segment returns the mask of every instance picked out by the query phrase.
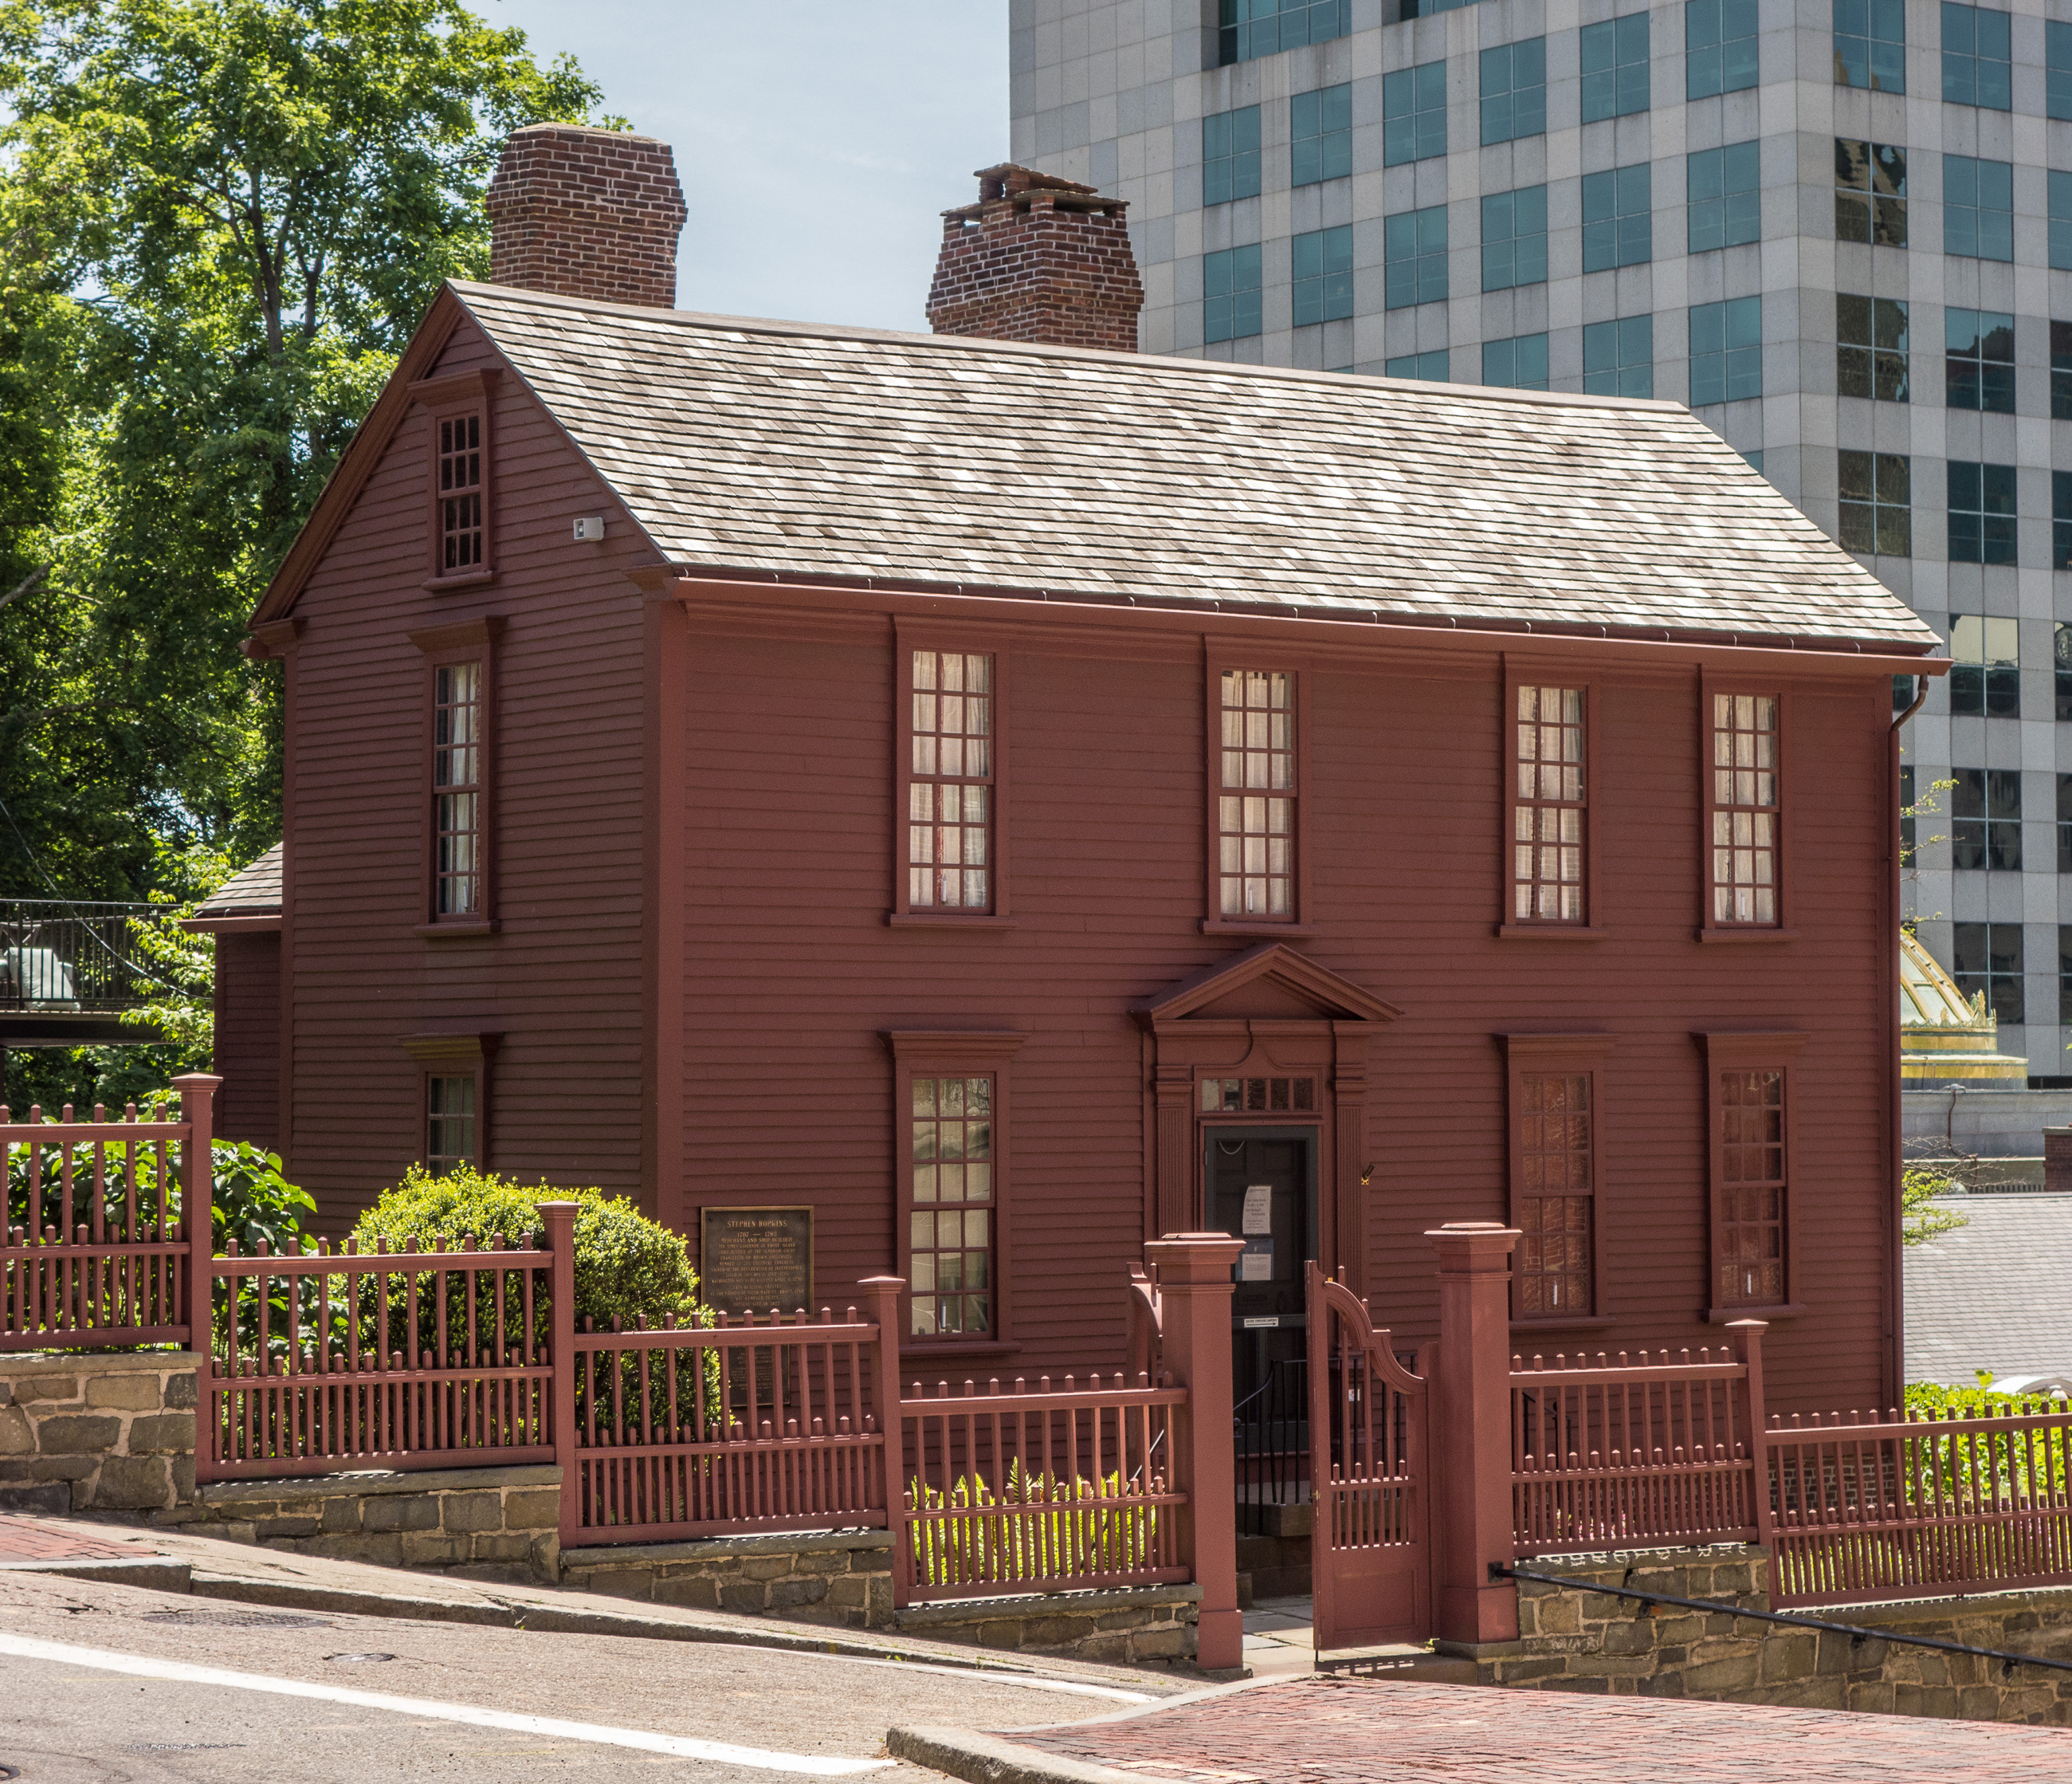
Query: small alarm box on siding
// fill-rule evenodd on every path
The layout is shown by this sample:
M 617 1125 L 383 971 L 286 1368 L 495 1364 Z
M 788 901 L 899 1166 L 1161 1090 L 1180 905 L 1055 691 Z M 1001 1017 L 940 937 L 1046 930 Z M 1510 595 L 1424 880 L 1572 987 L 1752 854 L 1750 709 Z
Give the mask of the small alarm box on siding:
M 605 535 L 605 520 L 602 516 L 576 518 L 573 524 L 573 537 L 576 542 L 602 541 Z

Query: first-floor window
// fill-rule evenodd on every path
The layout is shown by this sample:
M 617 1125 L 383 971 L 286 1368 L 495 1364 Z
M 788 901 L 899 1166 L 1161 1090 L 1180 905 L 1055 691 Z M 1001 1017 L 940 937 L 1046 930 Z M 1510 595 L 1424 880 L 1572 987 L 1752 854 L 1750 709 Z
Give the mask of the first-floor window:
M 455 1074 L 432 1073 L 426 1077 L 426 1163 L 434 1175 L 443 1175 L 454 1168 L 476 1164 L 477 1077 L 472 1073 Z
M 435 830 L 434 910 L 437 917 L 474 917 L 481 914 L 479 857 L 482 838 L 483 748 L 481 664 L 475 661 L 442 665 L 435 668 L 432 772 Z
M 1720 1172 L 1715 1270 L 1714 1304 L 1719 1307 L 1780 1305 L 1786 1301 L 1786 1197 L 1789 1192 L 1786 1171 L 1784 1073 L 1777 1069 L 1730 1069 L 1719 1073 Z
M 909 1270 L 911 1290 L 911 1330 L 916 1337 L 993 1336 L 997 1231 L 993 1110 L 995 1080 L 991 1074 L 939 1077 L 916 1075 L 911 1081 L 911 1146 L 912 1180 Z
M 1519 1318 L 1592 1313 L 1593 1197 L 1592 1077 L 1589 1072 L 1523 1073 L 1519 1149 L 1522 1177 L 1519 1201 L 1519 1248 L 1515 1274 Z

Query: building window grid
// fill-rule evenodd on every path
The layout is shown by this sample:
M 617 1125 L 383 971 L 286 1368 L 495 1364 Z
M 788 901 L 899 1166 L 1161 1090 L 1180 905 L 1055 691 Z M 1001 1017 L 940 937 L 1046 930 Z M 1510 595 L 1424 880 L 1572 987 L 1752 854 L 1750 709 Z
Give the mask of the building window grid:
M 1480 60 L 1480 139 L 1483 146 L 1543 134 L 1545 129 L 1545 38 L 1536 37 L 1482 51 Z
M 1354 312 L 1354 233 L 1348 225 L 1295 235 L 1291 241 L 1292 322 L 1296 328 L 1350 318 Z
M 484 480 L 481 414 L 475 412 L 444 418 L 439 420 L 438 466 L 440 524 L 440 566 L 442 574 L 454 574 L 481 569 L 485 561 Z
M 1203 301 L 1203 338 L 1206 344 L 1258 336 L 1263 330 L 1262 294 L 1262 256 L 1260 245 L 1255 244 L 1206 253 L 1202 259 Z
M 1915 769 L 1912 764 L 1902 764 L 1900 768 L 1898 803 L 1901 808 L 1899 833 L 1901 867 L 1910 868 L 1914 865 L 1917 849 L 1917 819 L 1914 810 L 1917 800 Z M 1896 685 L 1901 679 L 1911 685 L 1912 678 L 1895 678 Z
M 1837 241 L 1905 248 L 1908 241 L 1906 155 L 1905 148 L 1859 139 L 1836 138 L 1836 233 Z
M 1484 196 L 1481 201 L 1482 288 L 1486 292 L 1544 282 L 1548 275 L 1547 229 L 1547 188 L 1541 185 Z
M 2018 770 L 1952 768 L 1951 828 L 1952 867 L 1957 870 L 2020 872 L 2022 865 L 2021 777 Z
M 1592 1215 L 1593 1200 L 1591 1076 L 1589 1073 L 1521 1073 L 1519 1241 L 1517 1312 L 1520 1318 L 1589 1315 L 1594 1312 Z
M 1327 42 L 1350 34 L 1350 0 L 1219 0 L 1218 60 L 1223 65 L 1275 54 L 1305 45 Z
M 990 1074 L 950 1077 L 916 1076 L 911 1084 L 911 1139 L 913 1186 L 909 1238 L 912 1334 L 917 1337 L 990 1336 L 994 1330 L 993 1300 L 996 1283 L 993 1160 L 993 1080 Z
M 1947 153 L 1942 156 L 1944 253 L 1947 255 L 2011 262 L 2013 258 L 2012 163 Z
M 1395 309 L 1446 299 L 1449 295 L 1448 208 L 1443 204 L 1415 211 L 1399 212 L 1384 218 L 1384 308 Z
M 1643 163 L 1584 175 L 1581 184 L 1584 271 L 1591 273 L 1651 261 L 1651 167 Z
M 1689 399 L 1692 408 L 1761 397 L 1762 386 L 1762 298 L 1752 296 L 1692 307 L 1689 311 Z
M 1391 357 L 1385 361 L 1384 372 L 1388 377 L 1433 381 L 1449 381 L 1450 377 L 1450 350 L 1441 348 L 1424 352 Z
M 911 910 L 988 911 L 993 900 L 992 839 L 993 805 L 993 659 L 989 654 L 916 649 L 911 653 L 912 698 L 908 823 L 909 906 Z
M 1350 175 L 1351 172 L 1351 85 L 1347 83 L 1293 96 L 1291 101 L 1291 184 L 1297 187 Z
M 1645 315 L 1586 324 L 1583 331 L 1583 388 L 1584 393 L 1650 399 L 1653 394 L 1652 314 Z
M 1286 671 L 1226 670 L 1219 676 L 1220 790 L 1218 801 L 1219 913 L 1227 920 L 1289 921 L 1294 917 L 1296 759 L 1294 677 Z
M 438 1176 L 476 1164 L 476 1076 L 471 1073 L 458 1074 L 427 1074 L 426 1082 L 426 1164 L 432 1175 Z
M 1786 1175 L 1784 1073 L 1771 1070 L 1725 1070 L 1718 1074 L 1721 1108 L 1721 1172 L 1715 1288 L 1716 1304 L 1724 1307 L 1783 1305 L 1786 1291 L 1785 1201 L 1789 1189 Z
M 1906 0 L 1833 0 L 1833 44 L 1836 84 L 1901 94 L 1906 92 Z
M 1756 86 L 1758 80 L 1758 10 L 1757 0 L 1685 0 L 1687 100 L 1696 100 Z
M 2045 21 L 2046 113 L 2049 118 L 2059 120 L 2072 119 L 2072 23 L 2053 20 Z
M 2053 319 L 2049 323 L 2050 373 L 2049 393 L 2051 418 L 2055 420 L 2072 420 L 2072 323 Z
M 2072 774 L 2060 773 L 2055 775 L 2055 810 L 2056 871 L 2061 876 L 2072 873 Z M 2061 941 L 2061 961 L 2063 953 Z
M 1909 311 L 1906 301 L 1838 292 L 1836 300 L 1838 394 L 1905 404 L 1910 400 Z
M 1719 694 L 1713 696 L 1712 888 L 1712 922 L 1719 926 L 1774 926 L 1778 923 L 1778 826 L 1781 822 L 1778 778 L 1778 702 L 1774 695 Z
M 2072 722 L 2072 624 L 2057 621 L 2053 632 L 2054 715 L 2055 722 Z
M 1955 410 L 2013 414 L 2015 408 L 2014 319 L 2011 315 L 1951 307 L 1946 308 L 1946 407 Z
M 1947 466 L 1948 556 L 1951 561 L 2011 567 L 2017 562 L 2016 468 L 2012 465 L 1951 459 Z
M 2058 929 L 2058 956 L 2059 999 L 2058 1020 L 2061 1026 L 2072 1026 L 2072 925 L 2061 925 Z
M 1584 851 L 1587 806 L 1585 714 L 1586 690 L 1521 684 L 1516 690 L 1516 783 L 1514 807 L 1511 918 L 1515 922 L 1583 924 L 1586 920 Z
M 1255 105 L 1205 116 L 1202 120 L 1202 204 L 1207 207 L 1259 196 L 1261 187 L 1260 109 Z
M 1753 140 L 1687 155 L 1687 249 L 1692 254 L 1754 241 L 1761 238 L 1760 144 Z
M 434 670 L 434 715 L 432 770 L 435 849 L 434 912 L 438 919 L 479 917 L 482 908 L 483 682 L 481 662 L 471 661 L 438 665 Z
M 1837 451 L 1840 542 L 1846 550 L 1866 554 L 1910 556 L 1910 459 L 1908 455 L 1843 449 Z
M 2052 566 L 2054 570 L 2072 570 L 2072 472 L 2055 471 L 2052 472 Z
M 2054 270 L 2072 270 L 2072 172 L 2059 170 L 2049 170 L 2047 176 L 2047 255 L 2049 266 Z
M 1582 27 L 1579 34 L 1581 59 L 1581 121 L 1585 123 L 1648 110 L 1650 104 L 1650 35 L 1648 12 L 1640 11 Z
M 1952 925 L 1953 958 L 1952 978 L 1967 999 L 1984 995 L 1985 1007 L 2000 1024 L 2022 1025 L 2025 1022 L 2023 926 L 2019 923 L 1959 922 Z
M 1954 614 L 1949 617 L 1950 646 L 1955 665 L 1949 674 L 1950 709 L 1953 715 L 2020 717 L 2020 681 L 2017 622 L 2012 618 Z
M 1202 1079 L 1199 1091 L 1200 1110 L 1204 1113 L 1311 1113 L 1316 1109 L 1315 1078 L 1305 1076 L 1288 1077 L 1215 1077 Z
M 1543 332 L 1486 342 L 1482 345 L 1482 382 L 1485 386 L 1545 390 L 1549 388 L 1548 335 Z
M 1447 119 L 1447 63 L 1441 60 L 1388 73 L 1383 78 L 1384 166 L 1398 165 L 1445 155 Z
M 2010 16 L 2006 11 L 1942 1 L 1941 6 L 1941 81 L 1942 101 L 2005 111 L 2012 109 Z

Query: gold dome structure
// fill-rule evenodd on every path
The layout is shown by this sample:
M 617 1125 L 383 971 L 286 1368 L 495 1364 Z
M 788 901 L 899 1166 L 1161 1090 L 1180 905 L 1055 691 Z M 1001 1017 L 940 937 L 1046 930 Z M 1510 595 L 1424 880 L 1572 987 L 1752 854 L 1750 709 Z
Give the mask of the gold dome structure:
M 2027 1059 L 1997 1052 L 1997 1019 L 1987 1010 L 1983 991 L 1968 999 L 1911 933 L 1901 933 L 1901 1070 L 1903 1088 L 1923 1090 L 1959 1086 L 2025 1090 L 2029 1073 Z

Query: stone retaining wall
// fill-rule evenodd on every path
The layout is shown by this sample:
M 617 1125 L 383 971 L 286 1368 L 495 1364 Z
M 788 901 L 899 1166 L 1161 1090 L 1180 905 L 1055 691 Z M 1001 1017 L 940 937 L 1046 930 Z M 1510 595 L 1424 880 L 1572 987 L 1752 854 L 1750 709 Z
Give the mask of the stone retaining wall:
M 897 1629 L 936 1640 L 972 1643 L 997 1650 L 1058 1655 L 1108 1663 L 1192 1661 L 1196 1654 L 1199 1586 L 1183 1584 L 953 1601 L 899 1610 L 894 1618 Z
M 197 1355 L 174 1350 L 134 1353 L 0 1355 L 0 1509 L 61 1513 L 88 1510 L 135 1511 L 167 1510 L 193 1496 Z
M 1519 1642 L 1439 1648 L 1474 1659 L 1482 1683 L 2031 1723 L 2072 1724 L 2072 1674 L 2017 1666 L 2009 1674 L 1998 1661 L 1619 1598 L 1571 1588 L 1519 1580 Z M 2060 1588 L 1807 1610 L 1803 1613 L 1828 1621 L 2059 1659 L 2072 1659 L 2072 1589 Z M 1531 1570 L 1682 1597 L 1711 1599 L 1768 1610 L 1769 1555 L 1760 1547 L 1734 1546 L 1610 1556 L 1545 1558 L 1519 1563 Z
M 807 1532 L 562 1551 L 561 1580 L 572 1588 L 656 1603 L 750 1614 L 771 1614 L 796 1621 L 855 1628 L 884 1627 L 892 1624 L 891 1537 L 883 1529 L 830 1532 Z

